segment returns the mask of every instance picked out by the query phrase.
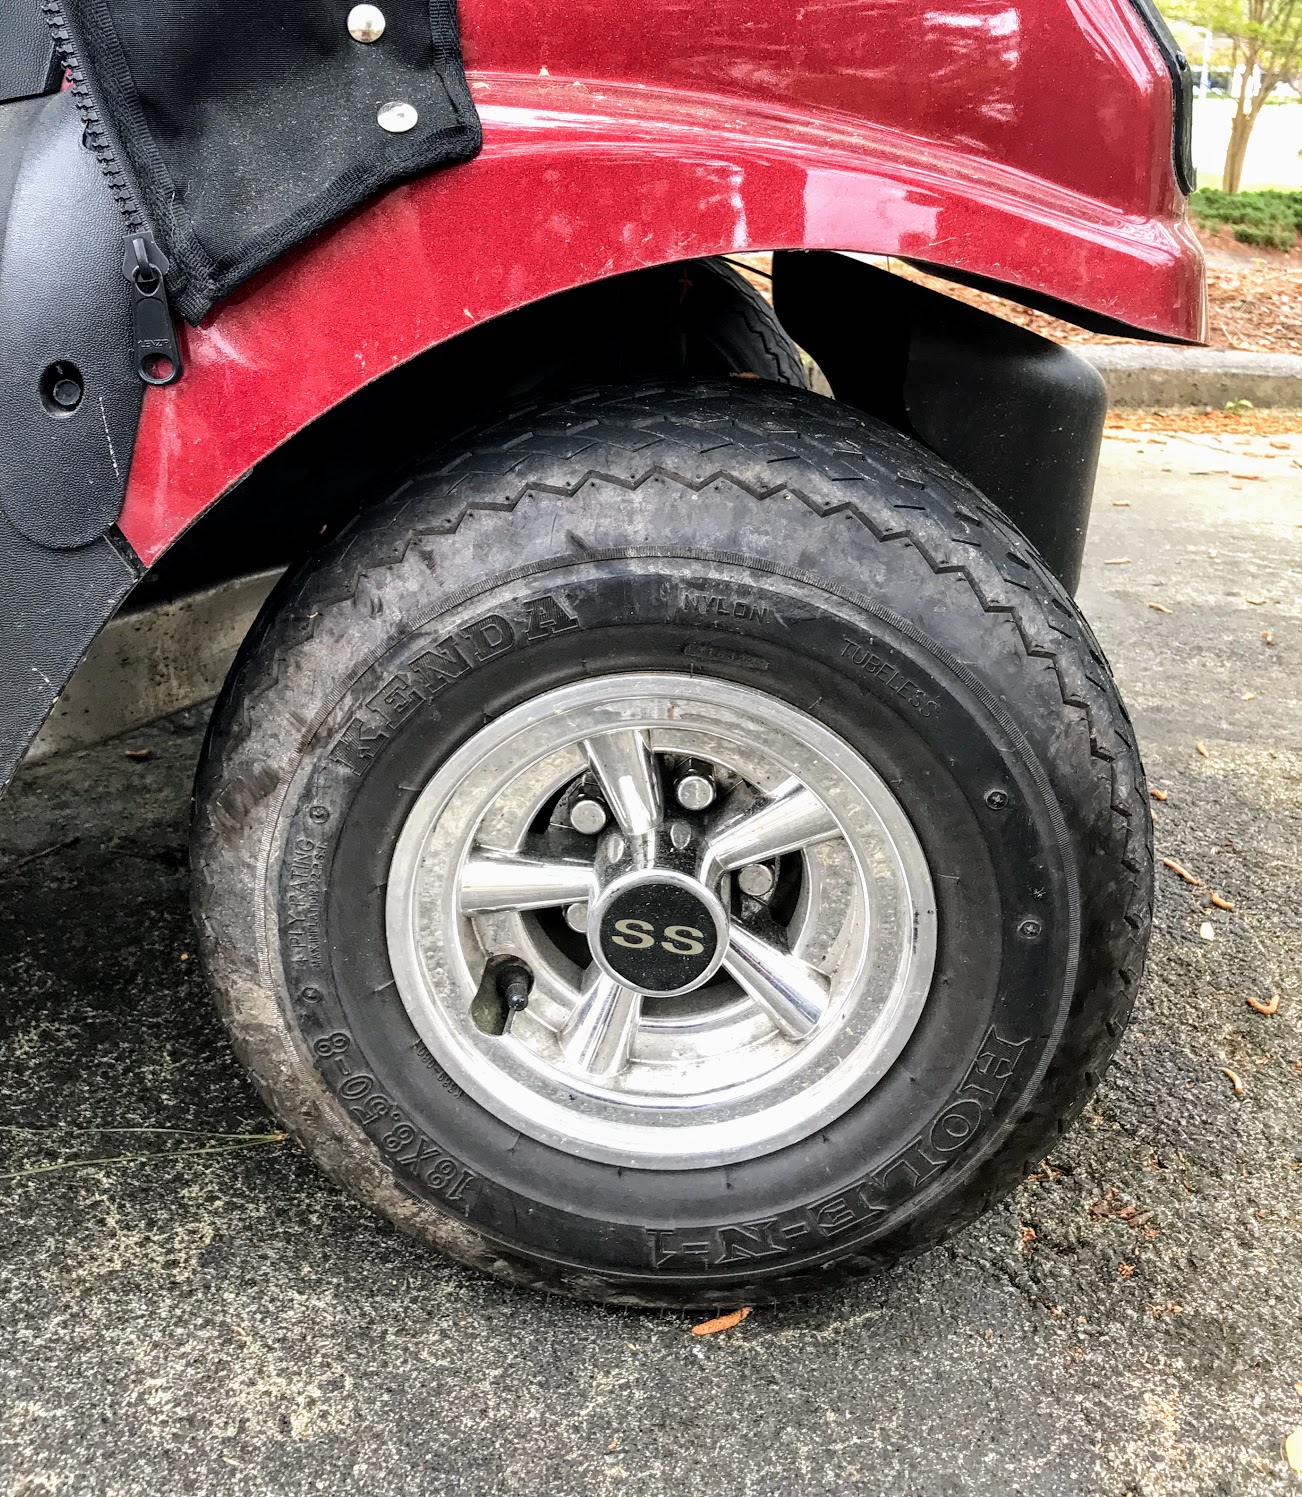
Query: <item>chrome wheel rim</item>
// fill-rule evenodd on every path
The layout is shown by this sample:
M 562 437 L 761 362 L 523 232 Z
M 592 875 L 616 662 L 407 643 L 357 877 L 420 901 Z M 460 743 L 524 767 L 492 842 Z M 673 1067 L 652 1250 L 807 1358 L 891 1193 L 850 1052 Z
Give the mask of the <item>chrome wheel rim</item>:
M 485 1108 L 533 1139 L 590 1159 L 645 1168 L 703 1167 L 754 1158 L 807 1136 L 853 1105 L 881 1079 L 910 1037 L 927 998 L 935 961 L 936 909 L 922 845 L 890 788 L 864 757 L 814 717 L 764 692 L 708 677 L 646 673 L 596 677 L 546 693 L 491 721 L 451 756 L 423 789 L 403 825 L 390 867 L 386 911 L 389 956 L 400 997 L 416 1031 L 446 1072 Z M 504 990 L 526 973 L 527 1006 L 503 1009 Z

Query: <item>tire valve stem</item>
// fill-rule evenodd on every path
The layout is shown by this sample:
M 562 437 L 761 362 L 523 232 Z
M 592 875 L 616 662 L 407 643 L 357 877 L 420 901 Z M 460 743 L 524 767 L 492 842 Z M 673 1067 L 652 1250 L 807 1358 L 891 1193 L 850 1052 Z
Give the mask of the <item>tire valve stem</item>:
M 498 991 L 512 1013 L 518 1013 L 527 1007 L 533 982 L 532 975 L 524 965 L 513 964 L 504 968 L 499 974 L 497 980 Z

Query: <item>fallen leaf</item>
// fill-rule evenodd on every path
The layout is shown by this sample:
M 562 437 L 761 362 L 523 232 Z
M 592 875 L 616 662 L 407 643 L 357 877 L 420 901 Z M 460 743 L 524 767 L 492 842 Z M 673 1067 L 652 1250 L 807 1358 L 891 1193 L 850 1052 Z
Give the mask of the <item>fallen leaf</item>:
M 1165 802 L 1169 797 L 1169 792 L 1155 787 L 1150 787 L 1150 796 L 1154 799 Z
M 1258 693 L 1252 692 L 1246 692 L 1241 695 L 1241 701 L 1251 701 L 1256 699 Z
M 1217 892 L 1213 891 L 1210 895 L 1210 901 L 1212 905 L 1221 910 L 1232 911 L 1235 909 L 1235 903 L 1227 899 Z
M 1283 1446 L 1285 1457 L 1291 1469 L 1295 1472 L 1302 1473 L 1302 1426 L 1293 1430 L 1286 1438 Z
M 133 760 L 141 761 L 150 759 L 153 755 L 153 750 L 148 747 L 124 750 L 124 756 Z
M 1147 606 L 1152 610 L 1160 613 L 1169 615 L 1173 613 L 1172 609 L 1161 603 L 1157 602 L 1149 602 Z
M 1088 1206 L 1089 1215 L 1101 1219 L 1121 1215 L 1127 1208 L 1133 1213 L 1133 1207 L 1128 1207 L 1116 1186 L 1108 1186 L 1101 1197 Z
M 1229 1079 L 1236 1097 L 1242 1098 L 1244 1094 L 1244 1085 L 1240 1077 L 1232 1070 L 1228 1068 L 1221 1068 L 1221 1072 Z
M 1264 597 L 1250 596 L 1246 596 L 1245 600 L 1249 605 L 1256 606 L 1263 606 L 1267 601 Z
M 1122 500 L 1120 501 L 1112 501 L 1113 507 L 1131 507 L 1131 501 Z
M 1104 564 L 1110 566 L 1118 566 L 1131 564 L 1131 559 L 1127 557 L 1121 558 L 1106 559 Z
M 1196 741 L 1195 746 L 1196 752 L 1203 757 L 1209 757 L 1209 752 L 1205 744 L 1201 741 Z
M 691 1328 L 691 1333 L 696 1336 L 708 1336 L 735 1328 L 751 1313 L 751 1307 L 744 1307 L 737 1310 L 696 1325 Z
M 1199 933 L 1200 937 L 1207 941 L 1212 941 L 1216 938 L 1214 928 L 1210 922 L 1203 921 L 1200 926 Z
M 1251 995 L 1245 1000 L 1249 1006 L 1262 1015 L 1267 1016 L 1275 1014 L 1280 1006 L 1280 995 L 1278 991 L 1273 991 L 1270 999 L 1266 1001 L 1261 1000 Z
M 1196 887 L 1201 887 L 1201 880 L 1173 859 L 1162 859 L 1163 865 L 1175 873 L 1187 883 Z
M 1134 1265 L 1127 1262 L 1121 1262 L 1118 1266 L 1118 1275 L 1124 1279 L 1128 1279 L 1134 1275 Z
M 1230 475 L 1233 479 L 1251 481 L 1261 481 L 1262 475 L 1246 473 L 1235 473 Z
M 1269 630 L 1264 630 L 1260 632 L 1260 637 L 1267 646 L 1273 646 L 1275 642 L 1273 632 Z
M 1294 1385 L 1295 1391 L 1302 1398 L 1302 1382 L 1296 1382 Z

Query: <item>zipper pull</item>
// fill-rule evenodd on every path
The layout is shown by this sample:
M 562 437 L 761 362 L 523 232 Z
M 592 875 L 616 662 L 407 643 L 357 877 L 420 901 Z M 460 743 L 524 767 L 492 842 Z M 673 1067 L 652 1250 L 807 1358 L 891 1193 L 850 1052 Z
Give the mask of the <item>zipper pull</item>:
M 170 263 L 148 234 L 135 234 L 128 237 L 122 271 L 133 287 L 134 358 L 139 378 L 149 386 L 171 385 L 182 375 L 182 361 L 164 285 L 164 278 Z

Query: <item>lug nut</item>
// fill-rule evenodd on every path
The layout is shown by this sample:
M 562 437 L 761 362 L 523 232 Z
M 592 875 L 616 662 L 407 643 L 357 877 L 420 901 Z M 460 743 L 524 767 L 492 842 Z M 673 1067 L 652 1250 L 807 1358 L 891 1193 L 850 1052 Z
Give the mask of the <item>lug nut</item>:
M 592 836 L 601 832 L 607 823 L 607 810 L 600 802 L 585 796 L 574 803 L 570 811 L 570 821 L 572 828 L 584 835 Z
M 580 901 L 568 905 L 564 911 L 564 919 L 569 928 L 576 932 L 586 932 L 588 917 L 588 905 L 586 901 Z
M 678 779 L 675 785 L 675 797 L 682 808 L 692 811 L 703 811 L 713 803 L 717 794 L 715 783 L 710 777 L 695 771 L 689 771 Z
M 737 882 L 743 892 L 755 898 L 764 898 L 771 892 L 776 882 L 774 872 L 767 864 L 755 863 L 741 868 L 737 874 Z

